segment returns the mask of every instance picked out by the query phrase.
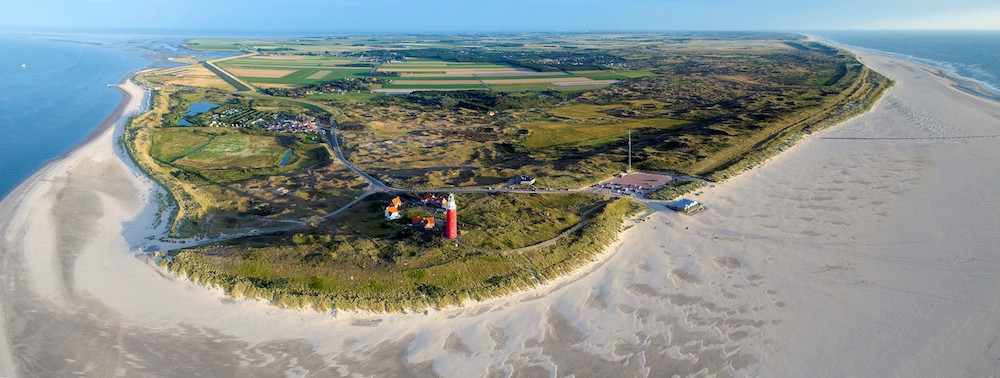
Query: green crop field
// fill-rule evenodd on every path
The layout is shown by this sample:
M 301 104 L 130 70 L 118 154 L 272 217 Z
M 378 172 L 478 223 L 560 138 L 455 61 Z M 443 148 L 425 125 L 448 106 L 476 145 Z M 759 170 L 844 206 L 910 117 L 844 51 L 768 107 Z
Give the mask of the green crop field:
M 419 85 L 401 84 L 383 84 L 381 88 L 386 89 L 455 89 L 487 89 L 485 85 L 479 84 L 424 84 Z
M 454 89 L 476 89 L 487 88 L 500 91 L 546 90 L 575 91 L 605 87 L 608 82 L 595 82 L 588 77 L 557 71 L 540 73 L 521 67 L 504 63 L 476 62 L 457 62 L 422 60 L 415 61 L 407 59 L 403 62 L 382 64 L 378 71 L 396 73 L 402 75 L 397 77 L 391 76 L 380 79 L 390 82 L 381 88 L 388 89 L 411 89 L 415 90 Z M 458 86 L 460 81 L 485 81 L 484 87 L 469 82 Z M 455 82 L 447 85 L 443 82 Z M 434 82 L 442 82 L 440 85 Z
M 355 59 L 335 58 L 313 57 L 306 56 L 299 59 L 267 59 L 255 57 L 240 58 L 225 61 L 221 64 L 227 67 L 243 67 L 260 66 L 261 68 L 276 67 L 336 67 L 360 63 Z
M 358 67 L 353 65 L 361 64 L 356 59 L 350 58 L 303 56 L 291 56 L 282 58 L 248 57 L 227 60 L 219 63 L 219 66 L 228 70 L 242 79 L 252 83 L 303 85 L 317 84 L 347 78 L 365 78 L 375 65 Z M 279 72 L 294 71 L 283 76 L 277 77 L 263 73 L 259 70 L 273 70 Z
M 519 84 L 490 84 L 491 89 L 495 91 L 506 92 L 534 91 L 557 90 L 559 89 L 543 83 L 528 84 L 526 83 L 521 83 Z
M 352 77 L 357 78 L 362 78 L 366 77 L 370 69 L 325 69 L 301 69 L 282 77 L 278 78 L 244 77 L 240 77 L 243 79 L 253 83 L 291 84 L 296 85 L 307 85 L 321 83 L 323 82 Z M 331 71 L 321 78 L 317 79 L 309 77 L 320 71 Z
M 532 149 L 537 149 L 563 145 L 593 145 L 605 143 L 618 139 L 627 134 L 629 130 L 648 128 L 657 129 L 669 129 L 682 127 L 688 125 L 687 121 L 668 119 L 650 119 L 645 120 L 615 123 L 607 123 L 587 124 L 567 122 L 529 122 L 518 125 L 530 131 L 529 135 L 524 141 L 525 146 Z
M 438 76 L 416 77 L 412 76 L 392 77 L 387 78 L 396 82 L 400 82 L 409 80 L 420 81 L 440 81 L 463 80 L 484 80 L 495 81 L 512 80 L 535 79 L 551 79 L 555 78 L 562 79 L 568 78 L 574 76 L 563 74 L 558 74 L 556 75 L 533 75 L 499 76 L 488 76 L 484 75 L 474 76 Z

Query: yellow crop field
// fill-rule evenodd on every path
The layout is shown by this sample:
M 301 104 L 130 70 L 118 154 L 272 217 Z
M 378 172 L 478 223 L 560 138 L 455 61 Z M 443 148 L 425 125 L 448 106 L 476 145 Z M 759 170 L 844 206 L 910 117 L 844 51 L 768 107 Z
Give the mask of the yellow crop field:
M 317 80 L 322 79 L 332 71 L 326 70 L 320 70 L 308 76 L 307 79 L 312 79 Z
M 229 68 L 228 71 L 237 76 L 242 77 L 278 78 L 283 77 L 296 71 L 295 70 L 283 69 L 262 69 L 240 68 Z
M 192 65 L 179 68 L 175 68 L 159 71 L 165 73 L 153 73 L 149 75 L 151 80 L 167 85 L 171 85 L 229 90 L 229 91 L 237 89 L 207 69 L 200 65 Z

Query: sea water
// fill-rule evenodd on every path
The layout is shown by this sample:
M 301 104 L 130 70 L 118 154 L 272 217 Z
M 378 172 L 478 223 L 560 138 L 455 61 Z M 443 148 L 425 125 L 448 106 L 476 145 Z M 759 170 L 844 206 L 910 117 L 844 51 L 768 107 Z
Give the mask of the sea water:
M 814 32 L 810 34 L 846 45 L 860 47 L 884 52 L 947 70 L 958 76 L 978 83 L 994 96 L 1000 96 L 1000 31 L 831 31 L 827 32 Z
M 0 37 L 0 197 L 6 196 L 16 185 L 49 161 L 68 151 L 75 145 L 85 140 L 116 107 L 122 98 L 120 91 L 107 85 L 117 83 L 130 72 L 144 67 L 150 64 L 136 52 L 125 49 L 94 44 L 7 37 Z

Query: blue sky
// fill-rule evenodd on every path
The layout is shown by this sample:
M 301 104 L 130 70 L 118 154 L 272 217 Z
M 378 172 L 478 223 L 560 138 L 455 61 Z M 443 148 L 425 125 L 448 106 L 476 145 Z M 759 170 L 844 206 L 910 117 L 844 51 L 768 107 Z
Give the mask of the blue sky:
M 788 30 L 793 31 L 835 29 L 1000 29 L 1000 0 L 828 0 L 824 1 L 794 0 L 494 0 L 487 1 L 467 0 L 404 1 L 394 0 L 29 0 L 0 0 L 0 28 L 31 27 L 35 29 L 112 28 L 116 27 L 185 30 L 283 31 L 292 30 L 367 31 L 402 31 L 425 32 L 439 31 L 672 30 Z

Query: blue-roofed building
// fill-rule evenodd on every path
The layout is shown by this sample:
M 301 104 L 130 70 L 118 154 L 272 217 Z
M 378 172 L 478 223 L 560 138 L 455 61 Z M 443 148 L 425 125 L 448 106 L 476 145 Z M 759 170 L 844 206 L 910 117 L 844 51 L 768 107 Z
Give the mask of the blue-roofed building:
M 696 213 L 704 209 L 704 205 L 696 201 L 688 199 L 683 198 L 668 204 L 667 203 L 667 207 L 675 211 L 683 213 L 689 215 Z

